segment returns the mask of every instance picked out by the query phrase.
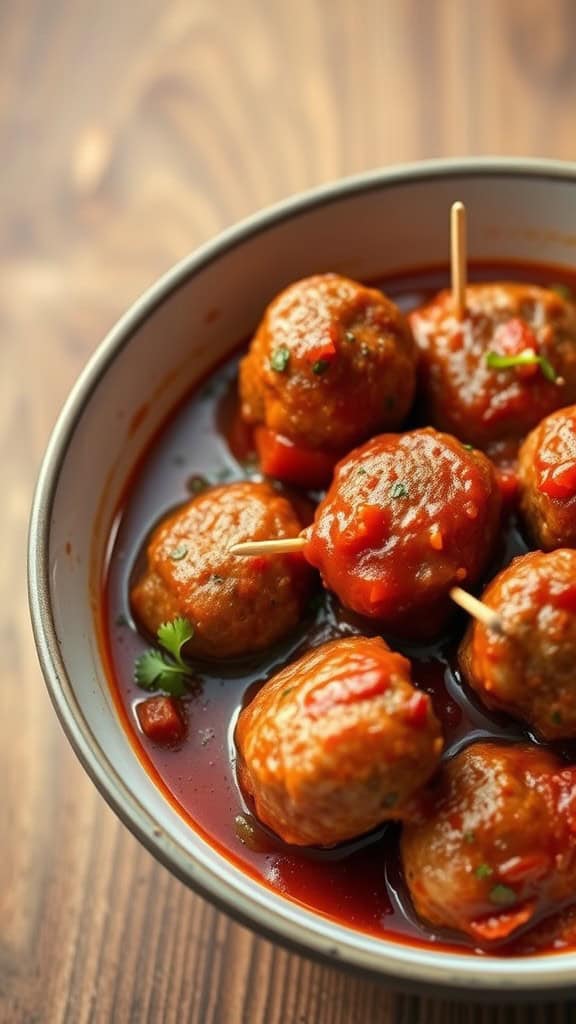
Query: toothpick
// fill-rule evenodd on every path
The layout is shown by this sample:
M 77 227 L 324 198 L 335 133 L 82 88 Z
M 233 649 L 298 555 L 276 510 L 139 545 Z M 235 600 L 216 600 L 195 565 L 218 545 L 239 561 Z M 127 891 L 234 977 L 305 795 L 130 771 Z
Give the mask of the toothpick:
M 249 542 L 243 542 L 232 545 L 229 549 L 230 554 L 243 556 L 252 555 L 266 555 L 283 554 L 302 551 L 306 545 L 306 540 L 303 536 L 293 538 L 277 539 Z
M 459 587 L 455 587 L 450 590 L 450 595 L 451 599 L 473 617 L 490 629 L 496 632 L 500 633 L 504 632 L 501 620 L 498 613 L 468 592 Z
M 466 210 L 463 202 L 457 201 L 452 204 L 451 211 L 451 273 L 453 302 L 456 318 L 462 319 L 466 310 L 467 260 L 466 215 Z

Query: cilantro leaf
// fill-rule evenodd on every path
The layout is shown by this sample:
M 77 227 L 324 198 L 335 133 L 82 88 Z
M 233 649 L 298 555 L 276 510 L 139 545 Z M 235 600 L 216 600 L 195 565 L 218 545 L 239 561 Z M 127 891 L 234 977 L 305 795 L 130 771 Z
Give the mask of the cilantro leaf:
M 159 628 L 157 632 L 158 641 L 161 645 L 172 657 L 185 674 L 190 674 L 190 669 L 183 660 L 181 653 L 182 648 L 194 635 L 194 630 L 190 621 L 182 616 L 171 621 L 163 623 Z
M 135 664 L 135 680 L 141 688 L 152 691 L 160 690 L 176 697 L 182 696 L 185 691 L 185 683 L 186 677 L 180 668 L 168 662 L 162 653 L 150 648 L 138 658 Z
M 186 684 L 193 676 L 193 671 L 182 657 L 182 648 L 194 635 L 193 625 L 185 618 L 181 617 L 162 624 L 157 631 L 158 640 L 164 651 L 151 648 L 138 657 L 135 663 L 135 680 L 140 687 L 147 690 L 160 690 L 176 697 L 182 696 L 186 689 Z

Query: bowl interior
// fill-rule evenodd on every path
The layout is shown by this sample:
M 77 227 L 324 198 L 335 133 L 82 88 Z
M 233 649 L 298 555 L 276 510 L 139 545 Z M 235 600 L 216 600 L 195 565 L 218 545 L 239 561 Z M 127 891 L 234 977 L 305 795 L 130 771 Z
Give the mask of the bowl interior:
M 118 717 L 109 690 L 95 633 L 94 612 L 108 539 L 122 490 L 146 445 L 177 401 L 255 325 L 266 303 L 284 284 L 313 272 L 335 270 L 365 280 L 408 268 L 446 262 L 448 250 L 448 210 L 453 199 L 462 198 L 469 210 L 469 253 L 474 259 L 506 259 L 574 266 L 576 236 L 567 231 L 574 205 L 576 172 L 551 167 L 490 164 L 479 167 L 437 166 L 371 176 L 287 204 L 232 231 L 177 267 L 129 312 L 98 351 L 72 393 L 53 435 L 39 482 L 31 528 L 31 599 L 37 642 L 53 700 L 77 752 L 108 800 L 137 834 L 175 873 L 251 924 L 306 949 L 400 979 L 453 986 L 519 990 L 568 984 L 576 963 L 574 954 L 518 960 L 450 955 L 376 939 L 347 929 L 282 898 L 243 874 L 191 829 L 157 788 L 139 760 Z

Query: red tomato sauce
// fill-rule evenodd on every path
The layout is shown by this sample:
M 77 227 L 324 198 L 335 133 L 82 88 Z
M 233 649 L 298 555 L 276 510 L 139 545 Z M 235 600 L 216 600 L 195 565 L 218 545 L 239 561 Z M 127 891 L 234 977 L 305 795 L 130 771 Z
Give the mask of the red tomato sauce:
M 417 919 L 407 897 L 398 860 L 396 825 L 386 826 L 369 835 L 327 851 L 289 847 L 258 824 L 236 783 L 233 732 L 238 712 L 264 680 L 284 664 L 317 643 L 352 633 L 375 635 L 376 626 L 341 609 L 333 596 L 323 593 L 293 637 L 260 655 L 238 661 L 197 663 L 197 684 L 183 701 L 188 733 L 178 749 L 169 749 L 153 743 L 142 733 L 137 708 L 148 695 L 134 683 L 134 660 L 151 644 L 137 629 L 129 609 L 129 587 L 150 529 L 164 516 L 199 490 L 203 485 L 248 478 L 259 472 L 250 432 L 239 423 L 235 398 L 238 355 L 219 367 L 174 413 L 146 452 L 118 510 L 117 531 L 105 571 L 100 609 L 100 632 L 115 702 L 135 749 L 157 785 L 188 822 L 223 855 L 253 877 L 290 900 L 365 933 L 410 944 L 484 955 L 463 937 L 435 932 Z M 516 740 L 534 739 L 524 727 L 503 715 L 486 711 L 462 685 L 454 666 L 454 655 L 466 621 L 457 617 L 453 632 L 434 646 L 420 647 L 386 637 L 396 649 L 412 659 L 414 684 L 429 694 L 444 728 L 447 758 L 471 740 L 486 738 Z M 378 284 L 405 311 L 410 311 L 449 283 L 447 267 L 389 277 Z M 495 264 L 471 266 L 470 280 L 520 280 L 546 285 L 556 281 L 574 287 L 576 282 L 554 268 Z M 497 954 L 547 952 L 572 945 L 547 921 L 541 939 L 537 928 Z M 528 547 L 512 516 L 501 540 L 499 556 L 490 577 Z M 576 760 L 576 743 L 553 746 L 568 759 Z M 417 409 L 406 428 L 420 424 Z

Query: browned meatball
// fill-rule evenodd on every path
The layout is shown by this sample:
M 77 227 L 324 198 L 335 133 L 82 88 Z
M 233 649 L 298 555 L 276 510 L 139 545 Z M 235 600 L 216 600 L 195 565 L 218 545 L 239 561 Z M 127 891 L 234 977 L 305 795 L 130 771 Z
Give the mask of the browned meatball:
M 499 441 L 521 438 L 547 414 L 576 398 L 576 309 L 573 304 L 553 291 L 526 284 L 496 283 L 471 285 L 466 290 L 467 312 L 462 322 L 455 317 L 451 293 L 445 290 L 411 315 L 410 322 L 419 349 L 423 391 L 432 423 L 465 441 L 485 449 Z M 495 361 L 490 353 L 517 361 L 518 365 L 500 368 L 489 364 Z M 536 361 L 544 356 L 544 364 Z
M 403 817 L 416 790 L 428 779 L 438 762 L 442 746 L 440 729 L 428 696 L 412 687 L 409 662 L 378 638 L 349 637 L 331 642 L 306 654 L 267 682 L 239 718 L 235 737 L 240 755 L 239 774 L 244 790 L 254 799 L 257 816 L 287 842 L 300 845 L 331 846 L 370 830 L 387 819 Z
M 291 503 L 267 483 L 241 482 L 212 488 L 169 516 L 154 530 L 147 548 L 147 567 L 131 592 L 132 607 L 138 620 L 153 634 L 163 622 L 182 616 L 190 620 L 195 634 L 187 646 L 187 652 L 210 657 L 237 656 L 261 649 L 273 643 L 293 629 L 299 620 L 314 577 L 300 554 L 239 558 L 228 554 L 231 544 L 254 539 L 297 537 L 303 525 Z
M 576 547 L 576 405 L 555 412 L 545 419 L 532 431 L 520 449 L 519 466 L 519 481 L 521 513 L 530 533 L 539 547 L 548 550 L 558 547 Z
M 398 308 L 380 292 L 336 274 L 322 274 L 294 283 L 276 297 L 269 306 L 240 367 L 240 389 L 243 417 L 252 424 L 263 424 L 269 429 L 309 448 L 327 448 L 342 452 L 377 430 L 399 425 L 411 406 L 414 391 L 416 350 L 408 325 Z
M 453 609 L 448 594 L 454 584 L 472 585 L 482 575 L 492 554 L 499 524 L 500 496 L 493 467 L 480 451 L 469 451 L 455 438 L 425 428 L 400 435 L 386 434 L 372 439 L 339 463 L 330 489 L 317 509 L 314 525 L 309 529 L 306 556 L 319 569 L 326 585 L 335 591 L 344 605 L 356 612 L 385 623 L 386 628 L 420 638 L 431 638 L 445 626 Z
M 400 847 L 405 875 L 416 912 L 435 927 L 454 929 L 471 937 L 477 945 L 486 946 L 503 941 L 576 898 L 576 769 L 563 766 L 557 757 L 535 746 L 477 743 L 460 752 L 444 765 L 426 795 L 422 819 L 405 824 Z
M 542 738 L 576 737 L 576 550 L 560 549 L 550 553 L 532 552 L 516 559 L 492 581 L 481 597 L 484 603 L 497 611 L 504 631 L 498 632 L 476 621 L 471 623 L 460 650 L 459 661 L 464 678 L 488 707 L 503 710 L 526 721 Z

